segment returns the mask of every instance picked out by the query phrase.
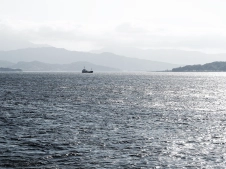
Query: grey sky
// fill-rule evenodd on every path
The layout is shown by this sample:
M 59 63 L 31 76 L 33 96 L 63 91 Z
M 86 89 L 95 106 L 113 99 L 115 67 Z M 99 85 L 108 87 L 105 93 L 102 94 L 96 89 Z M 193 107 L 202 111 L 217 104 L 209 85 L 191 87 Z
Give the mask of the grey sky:
M 143 49 L 152 48 L 156 49 L 163 48 L 194 50 L 209 52 L 226 52 L 226 1 L 220 0 L 18 0 L 0 0 L 0 38 L 17 38 L 36 43 L 47 44 L 57 47 L 62 47 L 71 50 L 87 51 L 112 46 L 120 46 L 141 48 Z

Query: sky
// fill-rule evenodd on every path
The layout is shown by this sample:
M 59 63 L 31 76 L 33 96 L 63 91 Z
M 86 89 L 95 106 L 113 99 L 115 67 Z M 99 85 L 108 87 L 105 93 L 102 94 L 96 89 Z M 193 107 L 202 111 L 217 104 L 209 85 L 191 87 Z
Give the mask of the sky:
M 145 49 L 179 49 L 196 51 L 200 51 L 208 53 L 219 53 L 226 52 L 226 1 L 222 0 L 0 0 L 0 38 L 5 39 L 20 39 L 34 43 L 41 44 L 47 44 L 56 47 L 64 48 L 69 50 L 86 51 L 96 50 L 109 47 L 127 47 Z

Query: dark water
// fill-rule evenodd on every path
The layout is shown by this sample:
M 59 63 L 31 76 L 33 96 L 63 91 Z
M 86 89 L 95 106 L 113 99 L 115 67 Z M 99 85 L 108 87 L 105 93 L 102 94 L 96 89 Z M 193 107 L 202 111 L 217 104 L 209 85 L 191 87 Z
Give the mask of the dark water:
M 89 74 L 71 73 L 0 73 L 0 168 L 184 168 L 226 168 L 226 73 L 123 73 L 119 74 L 115 73 L 108 74 L 102 73 Z

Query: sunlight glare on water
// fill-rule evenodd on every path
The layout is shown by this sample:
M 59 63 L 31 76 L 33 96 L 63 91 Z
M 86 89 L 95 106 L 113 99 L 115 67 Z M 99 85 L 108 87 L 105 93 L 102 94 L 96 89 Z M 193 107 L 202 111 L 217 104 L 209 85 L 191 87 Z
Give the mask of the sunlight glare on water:
M 226 154 L 225 144 L 226 138 L 226 73 L 100 73 L 90 74 L 68 73 L 0 73 L 0 129 L 0 166 L 6 168 L 135 168 L 225 168 Z

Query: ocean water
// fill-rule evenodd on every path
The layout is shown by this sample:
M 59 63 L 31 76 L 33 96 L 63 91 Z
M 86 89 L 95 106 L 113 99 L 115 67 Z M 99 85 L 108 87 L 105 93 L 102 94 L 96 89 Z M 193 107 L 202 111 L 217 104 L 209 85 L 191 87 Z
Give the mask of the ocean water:
M 96 73 L 92 74 L 70 73 L 0 73 L 0 168 L 75 168 L 225 168 L 226 163 L 226 73 Z

